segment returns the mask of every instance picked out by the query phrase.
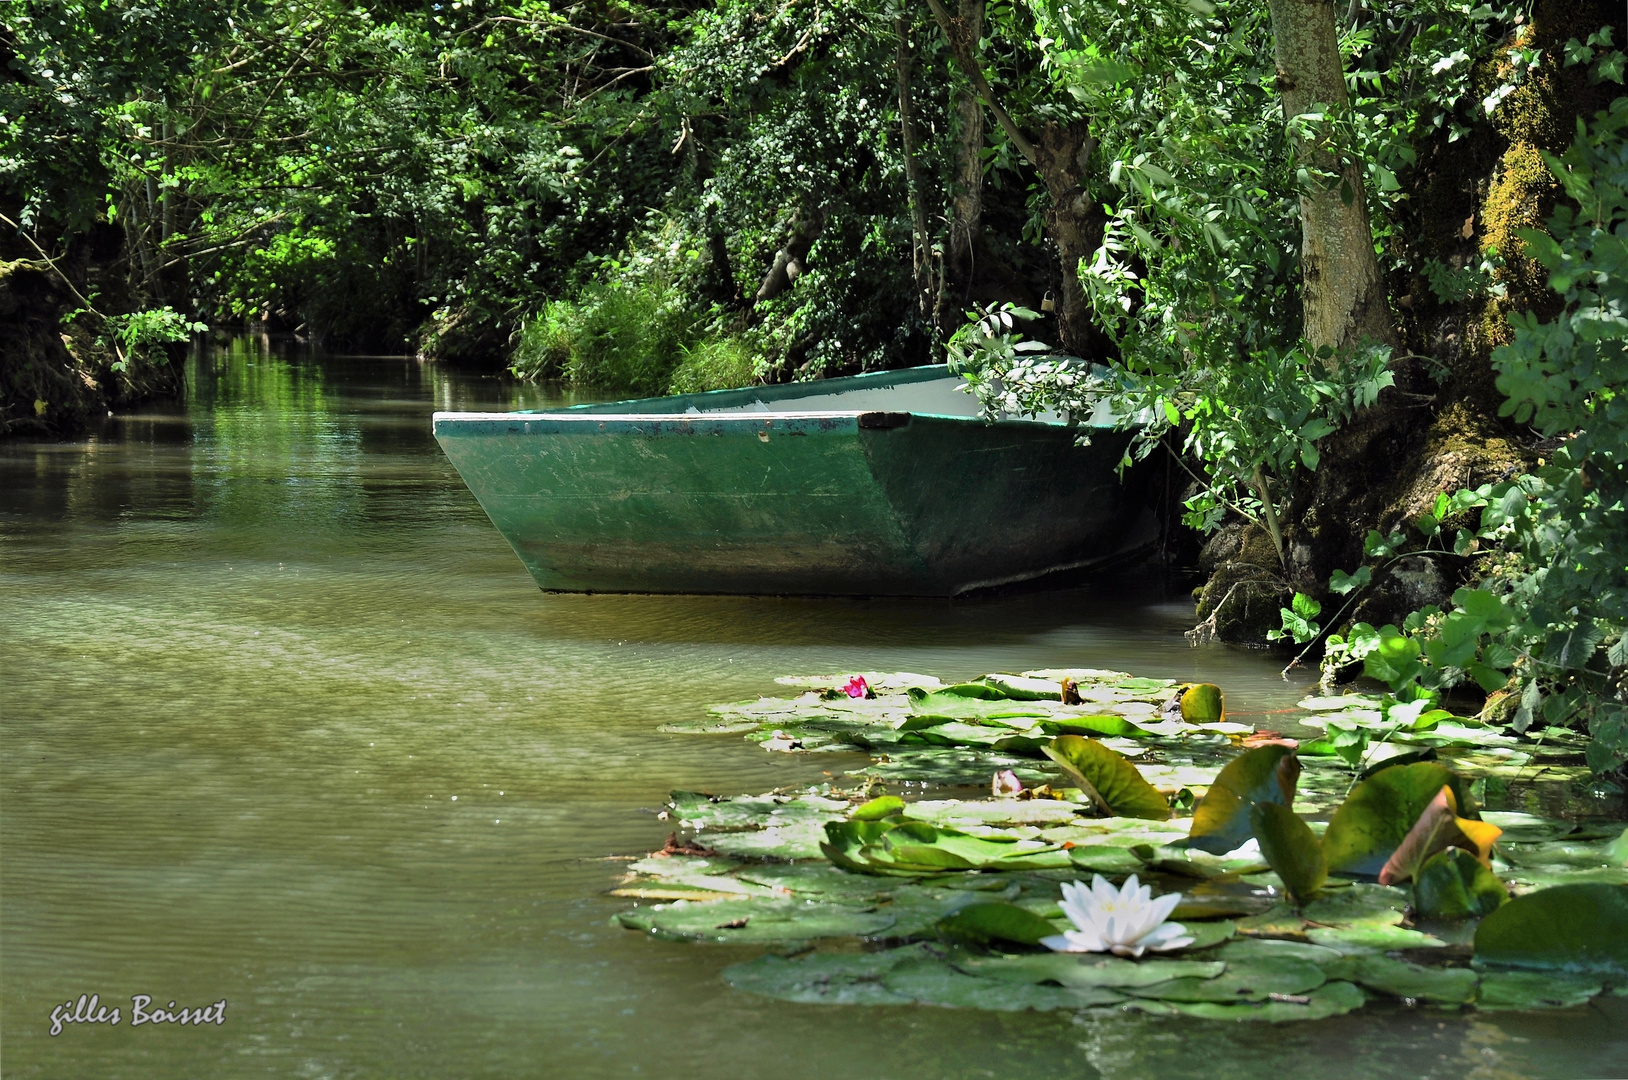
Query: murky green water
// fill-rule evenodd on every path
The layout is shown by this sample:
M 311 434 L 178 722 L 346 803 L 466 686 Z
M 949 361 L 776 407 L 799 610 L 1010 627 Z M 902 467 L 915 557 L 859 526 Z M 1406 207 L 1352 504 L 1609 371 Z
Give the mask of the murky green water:
M 652 814 L 672 787 L 739 792 L 818 781 L 842 759 L 768 754 L 742 740 L 657 734 L 659 723 L 698 716 L 706 704 L 772 691 L 774 674 L 857 668 L 907 669 L 949 677 L 1071 663 L 1217 681 L 1258 724 L 1300 696 L 1263 656 L 1187 647 L 1179 635 L 1189 610 L 1129 581 L 965 604 L 540 595 L 438 451 L 428 431 L 432 408 L 538 406 L 540 396 L 398 360 L 282 358 L 243 344 L 194 365 L 189 402 L 115 419 L 77 444 L 0 443 L 0 1068 L 6 1077 L 964 1077 L 1567 1077 L 1628 1075 L 1628 998 L 1559 1013 L 1488 1016 L 1386 1006 L 1314 1025 L 1280 1028 L 915 1009 L 848 1010 L 770 1002 L 730 991 L 717 972 L 752 951 L 658 943 L 610 925 L 618 856 L 658 847 L 668 828 Z M 51 1008 L 84 992 L 127 1008 L 134 993 L 186 1006 L 228 1001 L 221 1026 L 72 1026 L 48 1036 Z

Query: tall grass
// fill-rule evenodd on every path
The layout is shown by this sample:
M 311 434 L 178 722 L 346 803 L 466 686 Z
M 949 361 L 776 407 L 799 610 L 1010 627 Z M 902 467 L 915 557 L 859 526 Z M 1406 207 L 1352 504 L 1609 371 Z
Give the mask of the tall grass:
M 678 289 L 647 279 L 639 282 L 591 285 L 576 301 L 553 300 L 524 325 L 509 365 L 515 376 L 526 379 L 561 377 L 578 384 L 612 392 L 648 396 L 670 393 L 689 393 L 748 385 L 760 379 L 764 363 L 744 337 L 706 332 L 700 320 L 690 314 Z
M 525 323 L 510 359 L 510 370 L 519 378 L 530 380 L 559 377 L 564 371 L 582 334 L 582 314 L 577 305 L 568 300 L 549 300 L 537 315 Z
M 668 392 L 672 394 L 694 393 L 747 386 L 759 381 L 767 364 L 755 349 L 740 336 L 707 337 L 685 349 L 683 358 L 671 376 Z

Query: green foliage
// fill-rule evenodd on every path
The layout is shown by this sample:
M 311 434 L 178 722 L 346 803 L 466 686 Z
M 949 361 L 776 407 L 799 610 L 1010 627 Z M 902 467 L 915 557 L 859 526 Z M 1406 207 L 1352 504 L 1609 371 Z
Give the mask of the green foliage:
M 510 362 L 510 370 L 517 378 L 534 379 L 560 376 L 577 349 L 583 333 L 582 314 L 578 306 L 569 300 L 548 300 L 538 314 L 524 324 Z
M 1301 905 L 1313 898 L 1326 880 L 1328 868 L 1319 838 L 1289 806 L 1277 803 L 1264 802 L 1253 805 L 1250 812 L 1251 827 L 1266 861 L 1283 882 L 1291 903 Z
M 1439 852 L 1424 863 L 1415 876 L 1414 907 L 1419 917 L 1433 919 L 1479 918 L 1491 913 L 1508 900 L 1508 891 L 1500 880 L 1470 852 L 1462 848 L 1452 847 Z
M 1274 641 L 1289 639 L 1298 644 L 1305 644 L 1314 641 L 1321 633 L 1321 626 L 1312 620 L 1321 613 L 1321 603 L 1298 591 L 1292 598 L 1292 608 L 1280 609 L 1282 624 L 1281 630 L 1267 630 L 1268 639 Z
M 671 374 L 683 357 L 686 346 L 695 340 L 696 326 L 679 291 L 655 281 L 595 286 L 585 292 L 578 306 L 579 323 L 573 347 L 564 368 L 564 375 L 572 381 L 643 396 L 665 393 Z
M 685 394 L 748 386 L 758 381 L 763 373 L 764 361 L 748 339 L 738 336 L 709 336 L 692 345 L 681 349 L 681 360 L 671 376 L 668 393 Z
M 1475 942 L 1477 962 L 1503 967 L 1628 975 L 1628 887 L 1602 884 L 1574 884 L 1545 889 L 1516 898 L 1486 917 L 1477 928 Z
M 194 334 L 206 332 L 206 324 L 188 319 L 167 305 L 162 307 L 143 310 L 128 314 L 107 317 L 103 324 L 102 339 L 117 343 L 118 358 L 112 366 L 115 371 L 126 372 L 132 363 L 164 364 L 169 360 L 163 346 L 188 341 Z
M 1292 807 L 1301 766 L 1290 748 L 1282 745 L 1269 745 L 1250 750 L 1228 762 L 1211 785 L 1195 810 L 1187 844 L 1196 849 L 1219 855 L 1239 847 L 1253 835 L 1251 814 L 1255 806 L 1267 803 Z
M 1439 496 L 1431 510 L 1411 522 L 1411 534 L 1369 535 L 1365 552 L 1380 567 L 1415 551 L 1460 559 L 1495 552 L 1478 587 L 1457 590 L 1447 611 L 1429 607 L 1411 615 L 1402 627 L 1358 624 L 1327 642 L 1326 670 L 1361 660 L 1366 674 L 1387 684 L 1399 701 L 1436 701 L 1443 692 L 1468 680 L 1490 693 L 1514 682 L 1520 695 L 1512 726 L 1578 724 L 1592 735 L 1587 760 L 1601 773 L 1628 762 L 1628 707 L 1621 698 L 1621 673 L 1628 665 L 1628 456 L 1628 167 L 1628 97 L 1580 131 L 1570 150 L 1548 162 L 1576 206 L 1558 205 L 1548 233 L 1524 232 L 1528 252 L 1548 269 L 1550 284 L 1565 302 L 1561 313 L 1546 323 L 1529 313 L 1510 315 L 1515 339 L 1493 355 L 1507 415 L 1561 441 L 1550 461 L 1535 472 L 1501 483 Z M 1355 575 L 1338 574 L 1330 586 L 1356 599 L 1374 576 L 1366 565 Z M 1445 522 L 1465 520 L 1449 539 Z
M 1358 784 L 1332 817 L 1321 841 L 1330 872 L 1377 876 L 1445 785 L 1462 789 L 1462 781 L 1446 767 L 1431 761 L 1385 768 Z M 1459 795 L 1458 805 L 1468 807 L 1468 800 Z
M 1076 735 L 1062 735 L 1043 748 L 1046 755 L 1063 768 L 1065 774 L 1089 796 L 1093 804 L 1105 815 L 1161 820 L 1170 819 L 1170 808 L 1167 800 L 1143 778 L 1138 770 L 1125 757 L 1096 740 Z

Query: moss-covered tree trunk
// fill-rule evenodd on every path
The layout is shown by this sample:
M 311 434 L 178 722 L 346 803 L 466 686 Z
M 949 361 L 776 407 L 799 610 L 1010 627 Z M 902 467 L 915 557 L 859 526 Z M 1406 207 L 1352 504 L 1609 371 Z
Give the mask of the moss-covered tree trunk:
M 1301 196 L 1304 335 L 1313 347 L 1327 346 L 1344 355 L 1365 342 L 1395 344 L 1395 332 L 1375 255 L 1360 163 L 1338 154 L 1323 138 L 1293 138 L 1298 162 L 1311 176 Z M 1336 117 L 1349 107 L 1332 0 L 1270 0 L 1277 82 L 1292 136 L 1298 127 L 1296 118 L 1321 111 Z

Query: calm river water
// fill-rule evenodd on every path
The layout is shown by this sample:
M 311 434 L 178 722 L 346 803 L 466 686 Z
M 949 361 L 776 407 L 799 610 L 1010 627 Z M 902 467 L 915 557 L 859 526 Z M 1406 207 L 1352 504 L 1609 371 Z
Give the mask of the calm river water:
M 707 704 L 773 692 L 777 673 L 900 668 L 949 677 L 1044 666 L 1101 666 L 1222 683 L 1239 714 L 1287 708 L 1304 690 L 1278 679 L 1273 659 L 1222 649 L 1191 650 L 1180 636 L 1192 609 L 1129 582 L 960 603 L 542 595 L 436 448 L 428 426 L 433 408 L 538 406 L 543 394 L 399 360 L 308 357 L 241 342 L 190 361 L 188 400 L 114 418 L 81 443 L 0 443 L 0 1061 L 5 1077 L 325 1077 L 1000 1078 L 1568 1077 L 1628 1075 L 1628 997 L 1556 1014 L 1475 1014 L 1383 1006 L 1311 1026 L 1279 1027 L 904 1008 L 862 1010 L 776 1003 L 730 990 L 718 971 L 754 951 L 656 942 L 611 925 L 619 856 L 657 848 L 669 829 L 653 815 L 671 788 L 747 793 L 820 780 L 837 758 L 771 755 L 739 738 L 660 735 L 658 724 L 700 716 Z M 221 1025 L 129 1027 L 130 997 L 185 1006 L 227 1001 Z M 125 1008 L 125 1023 L 49 1030 L 52 1007 L 85 993 Z

